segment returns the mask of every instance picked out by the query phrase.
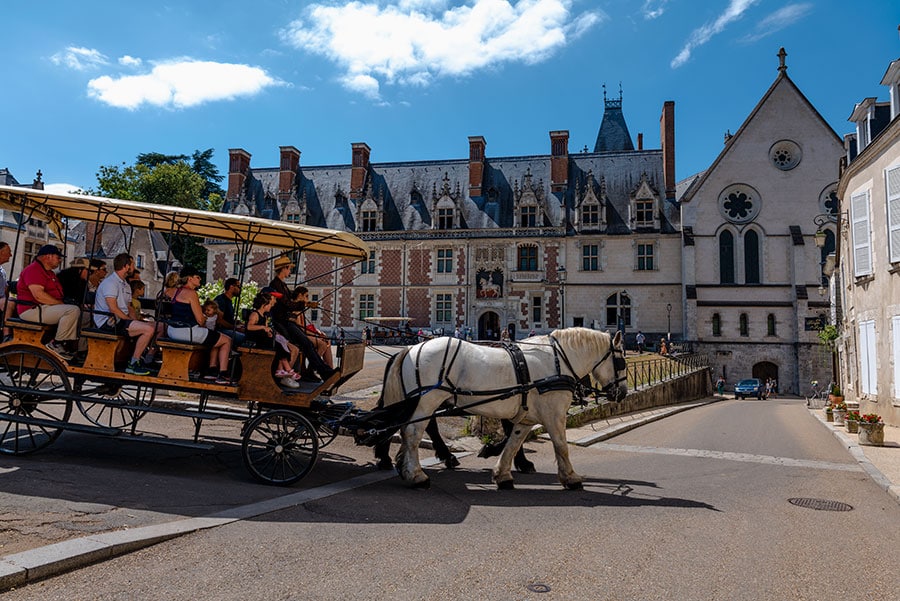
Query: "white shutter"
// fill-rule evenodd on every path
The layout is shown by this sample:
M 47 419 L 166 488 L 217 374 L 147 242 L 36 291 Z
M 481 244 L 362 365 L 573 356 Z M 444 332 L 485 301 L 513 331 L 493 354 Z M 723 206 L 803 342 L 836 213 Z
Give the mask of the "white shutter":
M 900 165 L 886 171 L 886 187 L 888 231 L 890 262 L 900 262 Z
M 858 277 L 873 274 L 869 219 L 869 190 L 851 197 L 851 213 L 854 260 L 854 275 Z
M 863 394 L 876 394 L 876 368 L 875 345 L 875 321 L 868 321 L 859 323 L 859 355 L 860 369 L 859 373 L 860 383 L 860 389 Z
M 893 346 L 892 350 L 893 364 L 893 385 L 894 391 L 893 395 L 895 399 L 900 399 L 900 316 L 892 316 L 892 330 Z

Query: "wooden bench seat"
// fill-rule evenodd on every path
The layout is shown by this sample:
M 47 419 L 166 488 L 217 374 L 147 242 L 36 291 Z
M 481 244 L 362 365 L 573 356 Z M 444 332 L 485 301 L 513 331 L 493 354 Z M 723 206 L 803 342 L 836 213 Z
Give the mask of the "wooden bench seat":
M 56 324 L 45 324 L 34 322 L 26 321 L 19 318 L 10 318 L 5 321 L 6 326 L 12 329 L 14 343 L 30 344 L 39 346 L 52 338 L 52 334 L 56 328 Z
M 209 348 L 201 344 L 179 341 L 168 338 L 158 338 L 157 343 L 162 352 L 162 364 L 158 377 L 163 378 L 170 378 L 187 381 L 191 371 L 201 371 L 207 364 Z
M 127 362 L 130 356 L 131 347 L 127 336 L 119 335 L 114 332 L 92 328 L 86 328 L 81 331 L 81 336 L 87 340 L 87 356 L 83 367 L 108 371 L 116 371 L 116 366 Z

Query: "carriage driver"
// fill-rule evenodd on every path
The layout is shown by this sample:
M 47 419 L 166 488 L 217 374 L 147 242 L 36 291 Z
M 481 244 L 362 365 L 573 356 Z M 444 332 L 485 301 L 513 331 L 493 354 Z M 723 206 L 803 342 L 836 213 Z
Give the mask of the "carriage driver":
M 62 287 L 53 270 L 58 268 L 62 259 L 62 253 L 55 245 L 47 244 L 39 249 L 34 261 L 21 272 L 17 285 L 17 309 L 19 317 L 24 321 L 47 324 L 57 324 L 55 339 L 45 344 L 47 348 L 67 360 L 73 357 L 78 325 L 81 317 L 81 311 L 78 306 L 65 304 Z
M 142 321 L 136 313 L 132 304 L 131 285 L 125 280 L 134 270 L 134 260 L 128 253 L 120 253 L 113 260 L 114 272 L 102 280 L 97 290 L 95 304 L 94 321 L 98 328 L 131 337 L 136 337 L 134 353 L 126 368 L 126 373 L 137 375 L 147 375 L 151 372 L 141 364 L 141 357 L 149 345 L 155 333 L 155 323 L 151 321 Z

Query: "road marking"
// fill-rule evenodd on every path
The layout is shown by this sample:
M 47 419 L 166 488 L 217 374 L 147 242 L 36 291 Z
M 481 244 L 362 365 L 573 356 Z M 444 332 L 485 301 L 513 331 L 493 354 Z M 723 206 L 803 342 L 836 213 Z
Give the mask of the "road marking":
M 632 445 L 626 445 L 602 442 L 590 446 L 590 448 L 615 451 L 707 458 L 774 465 L 785 467 L 796 467 L 840 471 L 859 472 L 864 470 L 857 464 L 827 462 L 761 455 L 693 449 L 667 448 Z

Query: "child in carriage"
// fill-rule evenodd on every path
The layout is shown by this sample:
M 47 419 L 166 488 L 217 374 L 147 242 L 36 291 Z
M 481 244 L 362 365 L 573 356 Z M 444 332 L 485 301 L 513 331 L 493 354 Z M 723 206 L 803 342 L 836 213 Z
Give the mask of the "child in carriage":
M 257 348 L 272 349 L 276 351 L 277 366 L 275 376 L 281 385 L 288 388 L 299 388 L 298 381 L 300 377 L 292 368 L 299 354 L 299 350 L 278 333 L 277 335 L 268 324 L 268 317 L 277 300 L 273 294 L 268 292 L 261 292 L 252 300 L 252 309 L 247 319 L 246 328 L 246 340 L 253 343 Z
M 306 308 L 317 308 L 319 305 L 308 300 L 309 290 L 304 286 L 299 286 L 293 290 L 291 300 L 303 309 L 295 313 L 294 319 L 295 323 L 301 328 L 312 343 L 316 351 L 328 367 L 333 369 L 334 365 L 329 338 L 325 333 L 321 331 L 312 323 L 308 321 L 305 311 Z

